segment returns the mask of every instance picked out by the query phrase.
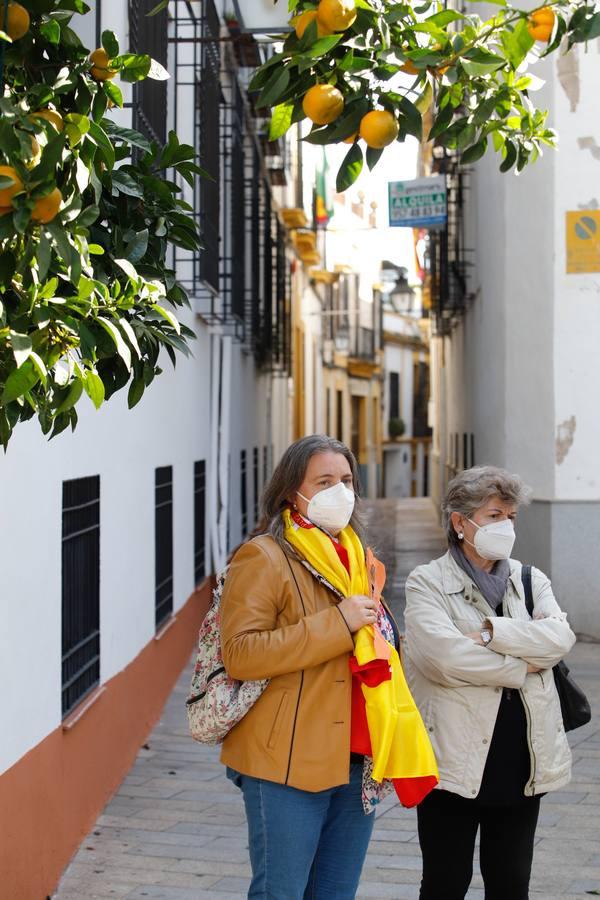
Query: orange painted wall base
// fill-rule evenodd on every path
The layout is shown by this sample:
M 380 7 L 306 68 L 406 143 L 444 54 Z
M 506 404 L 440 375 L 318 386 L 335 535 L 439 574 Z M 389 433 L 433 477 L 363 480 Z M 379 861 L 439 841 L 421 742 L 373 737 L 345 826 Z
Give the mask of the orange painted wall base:
M 0 777 L 0 896 L 14 900 L 43 900 L 53 892 L 66 865 L 133 763 L 138 752 L 161 713 L 164 705 L 194 646 L 199 625 L 208 607 L 212 584 L 207 580 L 177 613 L 175 619 L 159 640 L 153 639 L 125 669 L 104 685 L 105 690 L 69 729 L 60 726 Z

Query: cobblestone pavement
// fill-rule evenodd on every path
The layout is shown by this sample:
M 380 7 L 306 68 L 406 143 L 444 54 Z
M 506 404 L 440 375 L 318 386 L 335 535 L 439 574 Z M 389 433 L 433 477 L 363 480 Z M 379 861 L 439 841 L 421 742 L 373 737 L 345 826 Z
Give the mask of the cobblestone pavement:
M 245 820 L 240 792 L 226 780 L 216 749 L 195 745 L 188 735 L 184 704 L 191 672 L 184 671 L 164 711 L 163 717 L 140 752 L 132 769 L 75 856 L 57 889 L 56 900 L 89 900 L 114 898 L 170 900 L 241 900 L 245 897 L 250 875 Z M 567 788 L 543 799 L 530 896 L 543 900 L 569 900 L 600 892 L 600 720 L 597 711 L 592 723 L 572 734 L 574 776 Z M 370 504 L 367 510 L 371 535 L 388 569 L 388 597 L 398 618 L 402 621 L 402 590 L 407 574 L 414 566 L 440 553 L 443 542 L 430 502 L 421 500 L 394 501 L 384 500 Z M 414 811 L 404 809 L 390 797 L 380 808 L 357 897 L 402 900 L 419 897 L 420 859 Z M 568 662 L 598 712 L 600 708 L 600 645 L 578 643 Z M 483 899 L 482 881 L 477 869 L 467 900 Z

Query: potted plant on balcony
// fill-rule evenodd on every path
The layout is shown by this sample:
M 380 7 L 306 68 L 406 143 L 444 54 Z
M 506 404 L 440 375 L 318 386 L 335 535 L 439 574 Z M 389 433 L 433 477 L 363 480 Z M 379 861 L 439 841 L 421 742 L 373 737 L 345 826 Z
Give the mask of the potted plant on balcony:
M 391 440 L 395 440 L 400 437 L 404 435 L 405 431 L 405 425 L 404 421 L 400 418 L 393 417 L 389 419 L 388 426 L 388 432 Z

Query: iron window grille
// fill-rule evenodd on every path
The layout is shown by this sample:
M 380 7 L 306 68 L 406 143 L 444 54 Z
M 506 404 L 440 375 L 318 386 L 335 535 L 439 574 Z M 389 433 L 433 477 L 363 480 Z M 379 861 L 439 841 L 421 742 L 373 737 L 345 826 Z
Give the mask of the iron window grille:
M 192 142 L 199 156 L 199 163 L 210 176 L 195 179 L 193 190 L 182 184 L 182 197 L 189 202 L 198 221 L 203 245 L 203 250 L 191 251 L 177 247 L 174 260 L 179 279 L 188 292 L 200 302 L 208 317 L 218 317 L 219 270 L 221 198 L 221 163 L 220 156 L 222 95 L 220 81 L 221 55 L 219 18 L 213 0 L 204 0 L 199 6 L 189 0 L 178 0 L 170 6 L 172 14 L 169 39 L 172 46 L 174 79 L 174 130 L 179 133 L 190 129 L 189 120 L 191 115 Z
M 265 445 L 263 448 L 263 487 L 266 486 L 268 479 L 268 447 Z
M 168 15 L 166 9 L 153 16 L 147 16 L 156 4 L 153 0 L 129 0 L 130 45 L 132 52 L 147 54 L 167 68 L 168 49 Z M 147 137 L 150 141 L 165 142 L 167 129 L 167 82 L 150 79 L 146 79 L 133 85 L 132 96 L 133 127 Z
M 259 451 L 258 447 L 253 447 L 253 493 L 254 507 L 253 511 L 254 515 L 254 523 L 258 523 L 259 513 L 259 501 L 260 497 L 259 480 Z
M 472 297 L 469 287 L 469 276 L 472 265 L 467 258 L 472 251 L 465 247 L 465 224 L 464 209 L 468 175 L 465 169 L 460 168 L 457 158 L 444 149 L 444 155 L 434 160 L 435 171 L 446 174 L 447 187 L 447 223 L 442 229 L 429 231 L 428 262 L 430 284 L 433 334 L 448 334 L 464 313 Z
M 248 532 L 248 520 L 247 497 L 247 454 L 244 448 L 240 453 L 240 497 L 241 519 L 242 537 L 245 538 Z
M 62 716 L 66 716 L 99 682 L 100 676 L 100 476 L 92 476 L 63 482 L 62 511 Z
M 396 372 L 389 372 L 389 419 L 400 419 L 400 375 Z
M 194 564 L 194 585 L 199 585 L 206 576 L 205 544 L 206 540 L 206 464 L 204 460 L 194 462 Z
M 155 469 L 155 623 L 157 630 L 172 613 L 173 608 L 173 466 L 166 466 Z

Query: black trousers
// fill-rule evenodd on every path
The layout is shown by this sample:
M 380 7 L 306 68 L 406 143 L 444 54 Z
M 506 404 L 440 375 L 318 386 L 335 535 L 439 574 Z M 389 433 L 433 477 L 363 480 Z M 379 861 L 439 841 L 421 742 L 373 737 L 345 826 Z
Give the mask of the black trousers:
M 423 861 L 423 874 L 419 900 L 463 900 L 471 883 L 476 834 L 480 828 L 480 866 L 485 888 L 485 900 L 528 900 L 535 831 L 538 820 L 540 797 L 525 798 L 515 806 L 482 806 L 477 799 L 469 800 L 444 790 L 433 790 L 417 808 L 419 838 Z

